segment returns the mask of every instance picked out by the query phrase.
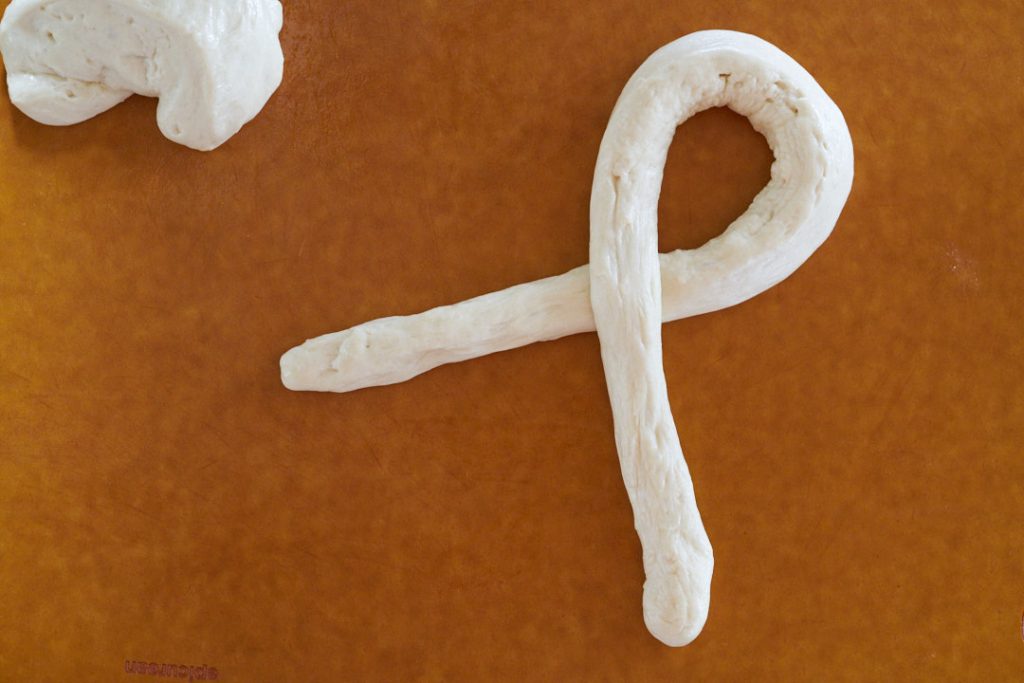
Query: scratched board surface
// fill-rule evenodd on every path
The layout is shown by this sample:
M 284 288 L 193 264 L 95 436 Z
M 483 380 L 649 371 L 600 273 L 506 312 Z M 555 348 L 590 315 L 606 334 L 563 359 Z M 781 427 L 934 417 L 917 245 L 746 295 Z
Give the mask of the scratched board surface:
M 218 151 L 202 155 L 164 140 L 155 126 L 155 102 L 137 97 L 88 123 L 65 129 L 38 126 L 0 97 L 0 679 L 14 681 L 127 681 L 126 661 L 214 667 L 224 681 L 671 681 L 1019 680 L 1024 670 L 1024 457 L 1024 257 L 1020 121 L 1024 116 L 1024 6 L 1017 2 L 397 2 L 288 0 L 285 10 L 283 86 L 258 118 Z M 663 327 L 669 395 L 716 557 L 710 616 L 703 634 L 687 649 L 666 649 L 648 634 L 642 622 L 640 551 L 618 465 L 596 335 L 580 335 L 439 369 L 403 384 L 339 395 L 289 393 L 278 383 L 277 357 L 305 338 L 385 315 L 410 313 L 567 270 L 587 261 L 590 176 L 605 123 L 625 80 L 651 51 L 682 34 L 712 26 L 750 31 L 776 43 L 812 72 L 845 113 L 856 148 L 856 180 L 848 206 L 830 240 L 794 276 L 749 303 Z M 767 181 L 771 156 L 763 139 L 730 111 L 710 111 L 683 125 L 671 150 L 660 208 L 662 250 L 697 246 L 723 230 Z

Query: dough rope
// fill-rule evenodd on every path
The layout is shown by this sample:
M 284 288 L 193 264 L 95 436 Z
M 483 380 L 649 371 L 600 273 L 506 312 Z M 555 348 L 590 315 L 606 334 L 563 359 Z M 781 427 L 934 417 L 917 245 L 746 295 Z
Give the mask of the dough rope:
M 565 273 L 411 316 L 384 318 L 313 339 L 285 353 L 281 360 L 282 382 L 291 389 L 340 392 L 403 381 L 440 365 L 589 330 L 598 331 L 613 413 L 620 464 L 642 546 L 646 579 L 643 601 L 645 621 L 652 634 L 667 645 L 682 646 L 696 638 L 707 618 L 713 560 L 669 406 L 661 352 L 661 323 L 732 306 L 765 291 L 793 273 L 829 236 L 847 199 L 853 178 L 853 148 L 842 113 L 808 73 L 784 52 L 755 36 L 728 31 L 701 31 L 676 40 L 652 54 L 627 83 L 613 111 L 599 151 L 592 192 L 590 264 Z M 775 156 L 769 183 L 725 232 L 697 249 L 657 254 L 657 207 L 665 161 L 676 127 L 700 110 L 724 105 L 747 117 L 767 141 Z

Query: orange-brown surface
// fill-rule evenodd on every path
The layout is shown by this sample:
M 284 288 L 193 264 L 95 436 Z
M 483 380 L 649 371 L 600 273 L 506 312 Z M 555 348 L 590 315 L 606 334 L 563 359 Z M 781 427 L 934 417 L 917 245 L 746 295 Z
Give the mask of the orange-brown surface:
M 161 138 L 151 101 L 137 98 L 85 124 L 65 129 L 37 125 L 0 100 L 0 681 L 119 681 L 126 659 L 217 667 L 223 681 L 1012 681 L 1024 675 L 1021 611 L 1024 607 L 1024 260 L 1021 122 L 1024 118 L 1024 7 L 1018 2 L 482 2 L 289 0 L 286 4 L 284 84 L 260 116 L 224 147 L 205 155 Z M 618 467 L 596 335 L 581 335 L 439 369 L 404 384 L 341 395 L 288 393 L 278 382 L 277 357 L 302 339 L 384 315 L 409 313 L 566 270 L 587 260 L 590 176 L 606 120 L 625 80 L 651 51 L 682 34 L 710 26 L 751 31 L 777 44 L 808 68 L 845 112 L 856 148 L 856 181 L 833 237 L 791 279 L 738 308 L 665 325 L 665 359 L 673 407 L 716 558 L 710 619 L 698 641 L 683 650 L 661 646 L 643 628 L 639 545 Z M 737 216 L 767 179 L 771 153 L 742 117 L 714 110 L 683 125 L 671 153 L 661 208 L 663 249 L 699 245 Z

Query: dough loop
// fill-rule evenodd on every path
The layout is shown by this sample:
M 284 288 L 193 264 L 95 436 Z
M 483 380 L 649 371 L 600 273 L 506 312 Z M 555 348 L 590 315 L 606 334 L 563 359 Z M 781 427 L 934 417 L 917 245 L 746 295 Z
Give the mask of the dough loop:
M 683 37 L 653 53 L 627 83 L 615 107 L 600 148 L 592 191 L 590 264 L 562 274 L 411 316 L 384 318 L 310 340 L 281 358 L 282 381 L 289 389 L 340 392 L 403 381 L 440 365 L 589 330 L 598 331 L 614 419 L 618 454 L 642 547 L 646 576 L 643 604 L 646 626 L 667 645 L 685 645 L 698 635 L 707 618 L 713 560 L 668 402 L 661 352 L 661 323 L 732 306 L 765 291 L 793 273 L 829 236 L 847 199 L 853 179 L 853 146 L 842 113 L 800 64 L 769 43 L 751 35 L 727 31 L 703 31 Z M 725 105 L 747 118 L 766 139 L 775 156 L 769 183 L 725 232 L 698 249 L 657 254 L 657 206 L 667 153 L 677 126 L 702 109 Z

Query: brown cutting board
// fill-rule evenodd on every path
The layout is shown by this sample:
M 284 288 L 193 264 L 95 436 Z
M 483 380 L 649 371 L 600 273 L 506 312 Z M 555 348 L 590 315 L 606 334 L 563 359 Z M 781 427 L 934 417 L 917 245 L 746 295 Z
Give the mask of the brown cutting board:
M 259 117 L 223 147 L 207 155 L 174 145 L 157 132 L 154 101 L 135 98 L 87 123 L 63 129 L 34 124 L 0 96 L 0 681 L 122 681 L 126 660 L 214 667 L 223 681 L 1012 681 L 1024 676 L 1021 612 L 1024 607 L 1024 155 L 1020 127 L 1024 114 L 1024 5 L 1018 2 L 588 2 L 286 1 L 284 84 Z M 618 465 L 596 335 L 580 335 L 439 369 L 403 384 L 340 395 L 290 393 L 278 382 L 278 355 L 306 338 L 386 315 L 410 313 L 567 270 L 587 261 L 590 178 L 605 123 L 625 80 L 650 52 L 676 37 L 706 27 L 756 32 L 809 69 L 846 114 L 857 152 L 854 191 L 832 237 L 793 277 L 747 304 L 663 327 L 669 394 L 716 558 L 710 617 L 700 638 L 684 650 L 663 647 L 643 627 L 640 551 Z M 682 125 L 670 155 L 661 205 L 661 249 L 697 246 L 723 230 L 767 181 L 771 156 L 763 139 L 729 111 L 711 111 Z

